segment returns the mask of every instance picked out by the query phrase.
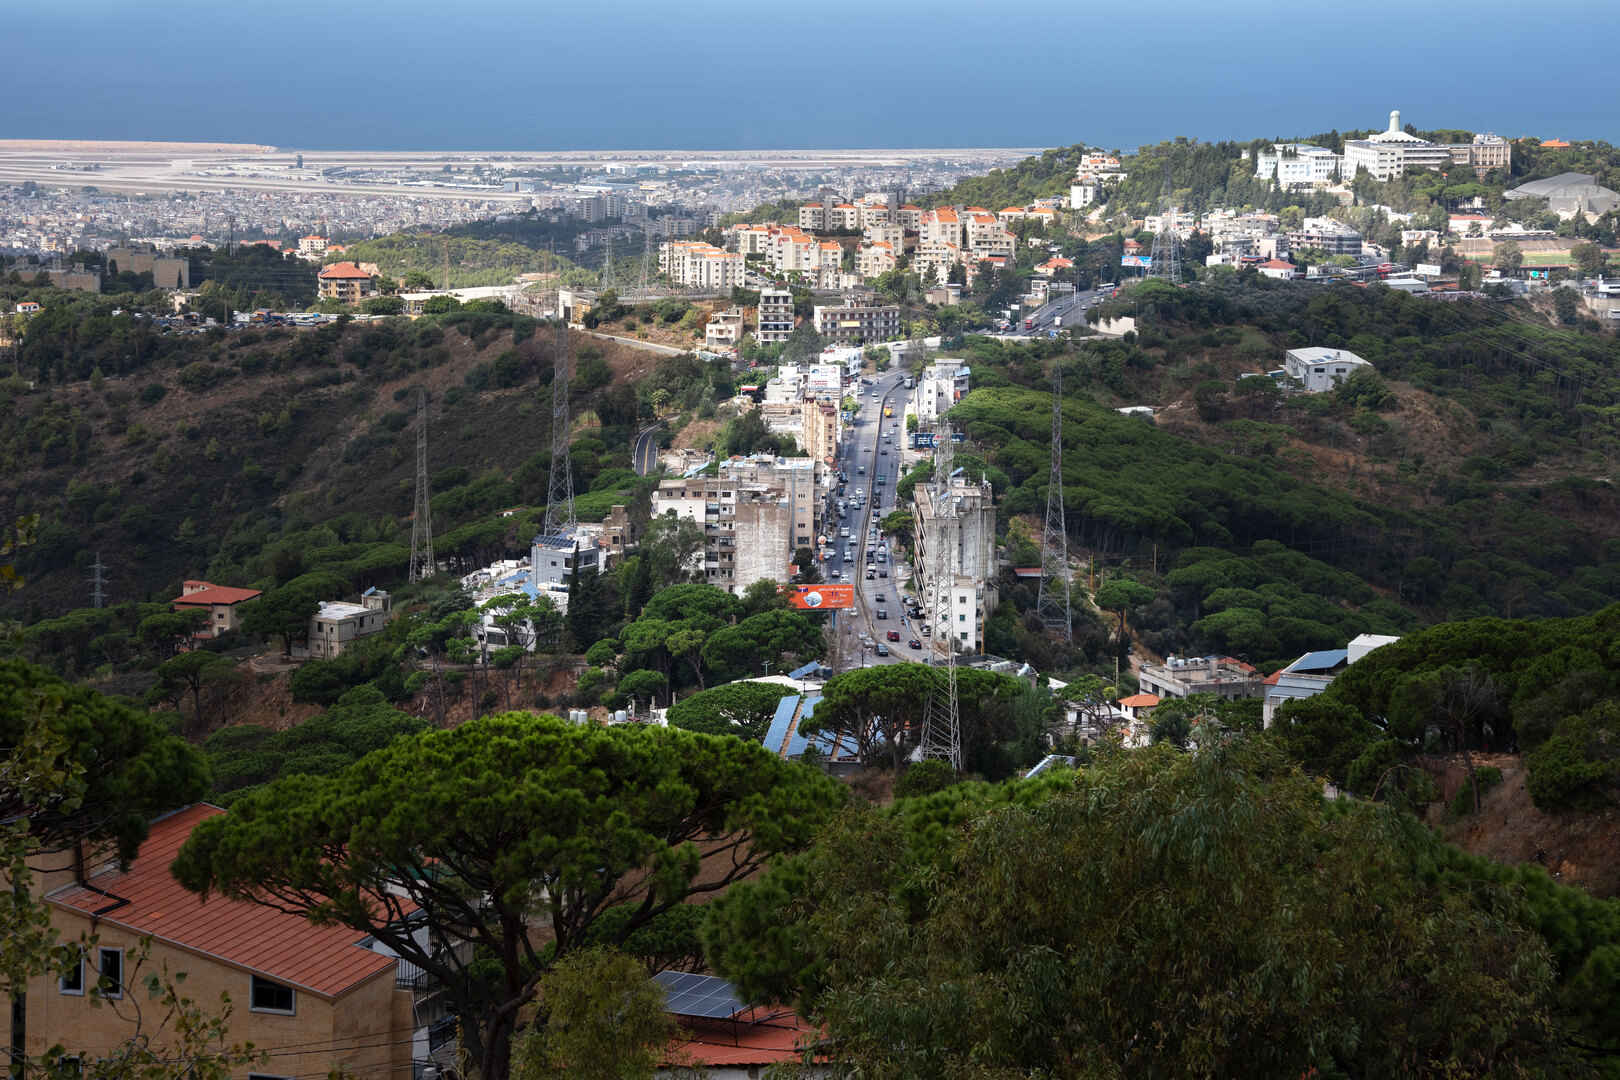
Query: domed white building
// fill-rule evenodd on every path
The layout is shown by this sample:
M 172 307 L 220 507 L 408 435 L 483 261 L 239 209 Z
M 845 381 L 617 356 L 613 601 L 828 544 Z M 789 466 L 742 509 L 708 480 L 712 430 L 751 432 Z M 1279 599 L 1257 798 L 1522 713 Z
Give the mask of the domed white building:
M 1439 170 L 1448 165 L 1453 157 L 1449 147 L 1418 138 L 1402 129 L 1400 110 L 1391 110 L 1388 129 L 1363 140 L 1346 141 L 1344 152 L 1344 173 L 1347 179 L 1352 178 L 1363 168 L 1377 180 L 1385 181 L 1417 169 Z

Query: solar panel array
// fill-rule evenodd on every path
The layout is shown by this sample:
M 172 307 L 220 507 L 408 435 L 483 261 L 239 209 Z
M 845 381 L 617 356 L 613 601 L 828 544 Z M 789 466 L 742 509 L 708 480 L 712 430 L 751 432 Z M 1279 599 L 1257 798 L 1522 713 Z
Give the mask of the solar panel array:
M 666 1011 L 678 1015 L 722 1019 L 730 1018 L 745 1007 L 728 980 L 712 976 L 671 971 L 661 971 L 653 979 L 664 987 L 666 996 Z

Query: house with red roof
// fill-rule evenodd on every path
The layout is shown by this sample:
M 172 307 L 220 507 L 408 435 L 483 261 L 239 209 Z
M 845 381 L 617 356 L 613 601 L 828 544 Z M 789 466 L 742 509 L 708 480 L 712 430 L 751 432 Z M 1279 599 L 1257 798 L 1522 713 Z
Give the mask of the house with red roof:
M 1299 268 L 1294 264 L 1285 260 L 1277 259 L 1272 259 L 1258 264 L 1257 268 L 1262 275 L 1283 280 L 1290 280 L 1299 277 Z
M 1072 269 L 1074 265 L 1073 261 L 1061 256 L 1056 256 L 1038 265 L 1035 270 L 1043 273 L 1052 274 L 1061 270 Z
M 666 969 L 653 977 L 665 992 L 665 1008 L 682 1032 L 672 1044 L 657 1075 L 670 1078 L 695 1069 L 710 1080 L 755 1080 L 771 1066 L 803 1062 L 804 1052 L 820 1039 L 820 1031 L 800 1019 L 791 1008 L 746 1006 L 729 981 L 713 976 Z
M 182 595 L 171 600 L 174 611 L 197 610 L 207 611 L 209 617 L 206 627 L 199 630 L 196 636 L 212 638 L 239 625 L 238 606 L 260 597 L 263 593 L 258 590 L 221 586 L 198 580 L 188 580 L 183 583 Z
M 343 261 L 326 266 L 318 273 L 318 294 L 322 300 L 336 300 L 343 303 L 355 303 L 374 294 L 376 290 L 371 274 L 353 262 Z
M 322 1076 L 339 1069 L 346 1075 L 410 1080 L 412 1073 L 413 992 L 397 986 L 399 959 L 373 949 L 360 933 L 345 927 L 312 925 L 302 917 L 216 895 L 202 897 L 181 887 L 168 868 L 197 824 L 227 811 L 208 805 L 194 805 L 157 819 L 128 869 L 112 864 L 84 867 L 76 877 L 46 893 L 52 923 L 63 942 L 94 934 L 94 946 L 67 975 L 41 974 L 28 982 L 24 1015 L 24 1052 L 38 1056 L 59 1045 L 78 1058 L 94 1061 L 139 1033 L 160 1048 L 168 1034 L 149 1007 L 142 1028 L 134 1001 L 145 1001 L 144 978 L 153 973 L 185 974 L 184 993 L 208 1008 L 228 994 L 234 1007 L 229 1023 L 229 1042 L 250 1041 L 269 1055 L 268 1061 L 240 1071 L 240 1076 L 281 1077 Z M 98 1002 L 87 992 L 102 978 L 110 982 L 109 1002 Z M 150 940 L 144 959 L 138 956 L 142 940 Z

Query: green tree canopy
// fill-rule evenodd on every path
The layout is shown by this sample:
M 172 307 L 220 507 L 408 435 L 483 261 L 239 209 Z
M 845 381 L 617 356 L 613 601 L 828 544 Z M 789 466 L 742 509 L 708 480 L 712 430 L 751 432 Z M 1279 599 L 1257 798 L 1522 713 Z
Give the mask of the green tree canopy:
M 780 699 L 795 692 L 789 687 L 771 683 L 735 682 L 704 690 L 683 699 L 670 707 L 667 716 L 669 723 L 678 728 L 714 735 L 732 735 L 746 740 L 757 741 L 765 734 Z
M 1410 815 L 1376 803 L 1324 804 L 1317 786 L 1263 740 L 1211 740 L 1184 754 L 1165 747 L 1107 755 L 1036 797 L 991 809 L 954 788 L 895 810 L 850 809 L 807 853 L 717 902 L 707 932 L 711 963 L 755 1000 L 793 1000 L 827 1031 L 837 1062 L 872 1077 L 1050 1076 L 1391 1076 L 1430 1071 L 1469 1076 L 1559 1072 L 1569 1051 L 1554 1021 L 1553 967 L 1547 946 L 1504 917 L 1501 890 L 1436 880 L 1432 872 L 1444 846 Z M 966 829 L 948 828 L 952 810 L 966 811 Z M 768 938 L 748 944 L 739 935 L 769 928 Z
M 756 745 L 665 728 L 576 726 L 552 717 L 513 713 L 394 742 L 332 777 L 282 777 L 198 828 L 179 854 L 173 871 L 189 889 L 265 904 L 368 933 L 442 982 L 463 1025 L 464 1042 L 485 1077 L 504 1077 L 515 1022 L 550 964 L 582 945 L 600 913 L 627 902 L 636 913 L 618 927 L 620 941 L 651 919 L 697 895 L 715 893 L 758 871 L 773 855 L 801 848 L 844 800 L 842 787 L 814 770 L 779 760 Z M 446 950 L 417 940 L 405 918 L 413 907 L 423 912 L 435 942 L 466 942 L 470 950 Z

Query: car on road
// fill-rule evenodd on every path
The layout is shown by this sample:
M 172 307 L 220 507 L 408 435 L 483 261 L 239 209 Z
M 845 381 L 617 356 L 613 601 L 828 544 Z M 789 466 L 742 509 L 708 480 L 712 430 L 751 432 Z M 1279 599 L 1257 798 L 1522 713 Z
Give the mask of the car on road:
M 886 594 L 880 591 L 876 593 L 873 598 L 875 603 L 882 603 L 886 602 Z
M 909 648 L 917 650 L 922 648 L 922 642 L 916 638 L 912 638 L 908 643 Z
M 866 572 L 865 578 L 870 581 L 875 579 L 875 575 L 873 570 L 869 568 Z
M 875 655 L 885 657 L 890 656 L 890 651 L 884 643 L 879 642 L 874 646 Z
M 885 579 L 889 577 L 888 569 L 885 567 L 879 567 L 879 576 Z
M 899 631 L 895 630 L 888 630 L 886 636 L 888 641 L 900 641 L 900 636 Z
M 886 609 L 878 608 L 875 617 L 879 620 L 887 620 L 888 617 Z
M 829 580 L 838 581 L 841 577 L 841 572 L 835 569 L 828 574 Z

